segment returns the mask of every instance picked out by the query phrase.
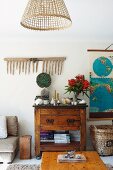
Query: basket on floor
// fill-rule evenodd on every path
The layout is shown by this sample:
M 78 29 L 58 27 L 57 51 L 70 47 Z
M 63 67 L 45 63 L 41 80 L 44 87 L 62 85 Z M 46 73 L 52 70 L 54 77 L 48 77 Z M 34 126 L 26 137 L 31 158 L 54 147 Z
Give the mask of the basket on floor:
M 113 155 L 113 126 L 111 125 L 95 125 L 97 126 L 91 125 L 90 127 L 90 131 L 92 143 L 94 148 L 99 154 L 99 155 L 104 156 L 106 156 Z

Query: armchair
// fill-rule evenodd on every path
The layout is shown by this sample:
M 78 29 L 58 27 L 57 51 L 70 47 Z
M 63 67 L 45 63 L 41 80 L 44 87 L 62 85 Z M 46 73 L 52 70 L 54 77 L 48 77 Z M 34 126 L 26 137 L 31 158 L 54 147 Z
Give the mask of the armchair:
M 0 139 L 0 162 L 7 163 L 8 163 L 12 162 L 17 152 L 19 147 L 18 148 L 19 143 L 18 128 L 18 120 L 17 116 L 8 116 L 6 117 L 7 121 L 7 132 L 8 134 L 7 138 L 3 139 Z

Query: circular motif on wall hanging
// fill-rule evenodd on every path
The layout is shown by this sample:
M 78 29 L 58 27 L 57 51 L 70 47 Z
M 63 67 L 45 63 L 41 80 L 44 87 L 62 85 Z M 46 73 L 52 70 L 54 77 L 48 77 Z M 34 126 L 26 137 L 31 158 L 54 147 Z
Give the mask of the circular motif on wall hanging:
M 93 69 L 96 75 L 102 77 L 108 76 L 111 72 L 113 67 L 111 61 L 107 58 L 102 56 L 102 57 L 97 58 L 94 62 L 93 65 Z
M 39 87 L 43 88 L 44 87 L 49 87 L 51 83 L 51 78 L 49 74 L 45 73 L 41 73 L 37 76 L 36 81 Z

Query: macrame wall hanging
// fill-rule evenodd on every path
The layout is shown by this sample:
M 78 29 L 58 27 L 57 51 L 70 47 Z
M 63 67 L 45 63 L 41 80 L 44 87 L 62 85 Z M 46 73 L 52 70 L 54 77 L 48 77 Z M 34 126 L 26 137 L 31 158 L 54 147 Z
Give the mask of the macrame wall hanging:
M 5 62 L 6 60 L 7 66 L 7 72 L 8 74 L 12 74 L 14 75 L 17 70 L 19 74 L 21 73 L 30 74 L 31 72 L 33 73 L 37 73 L 38 71 L 38 67 L 41 61 L 42 63 L 42 72 L 43 72 L 47 73 L 51 75 L 56 74 L 61 75 L 62 73 L 63 66 L 64 62 L 66 59 L 66 57 L 49 57 L 45 58 L 4 58 Z

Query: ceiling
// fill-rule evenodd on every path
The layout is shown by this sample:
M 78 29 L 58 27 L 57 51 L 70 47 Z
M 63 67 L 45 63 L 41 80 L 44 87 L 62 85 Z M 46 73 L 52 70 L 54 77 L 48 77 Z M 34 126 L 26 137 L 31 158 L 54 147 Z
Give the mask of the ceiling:
M 113 0 L 64 0 L 65 2 L 71 17 L 72 21 L 73 22 L 71 27 L 65 30 L 61 31 L 34 31 L 23 28 L 20 24 L 20 21 L 25 8 L 27 4 L 28 0 L 4 0 L 0 2 L 0 35 L 1 39 L 23 39 L 44 40 L 63 40 L 84 41 L 112 41 L 113 43 Z

